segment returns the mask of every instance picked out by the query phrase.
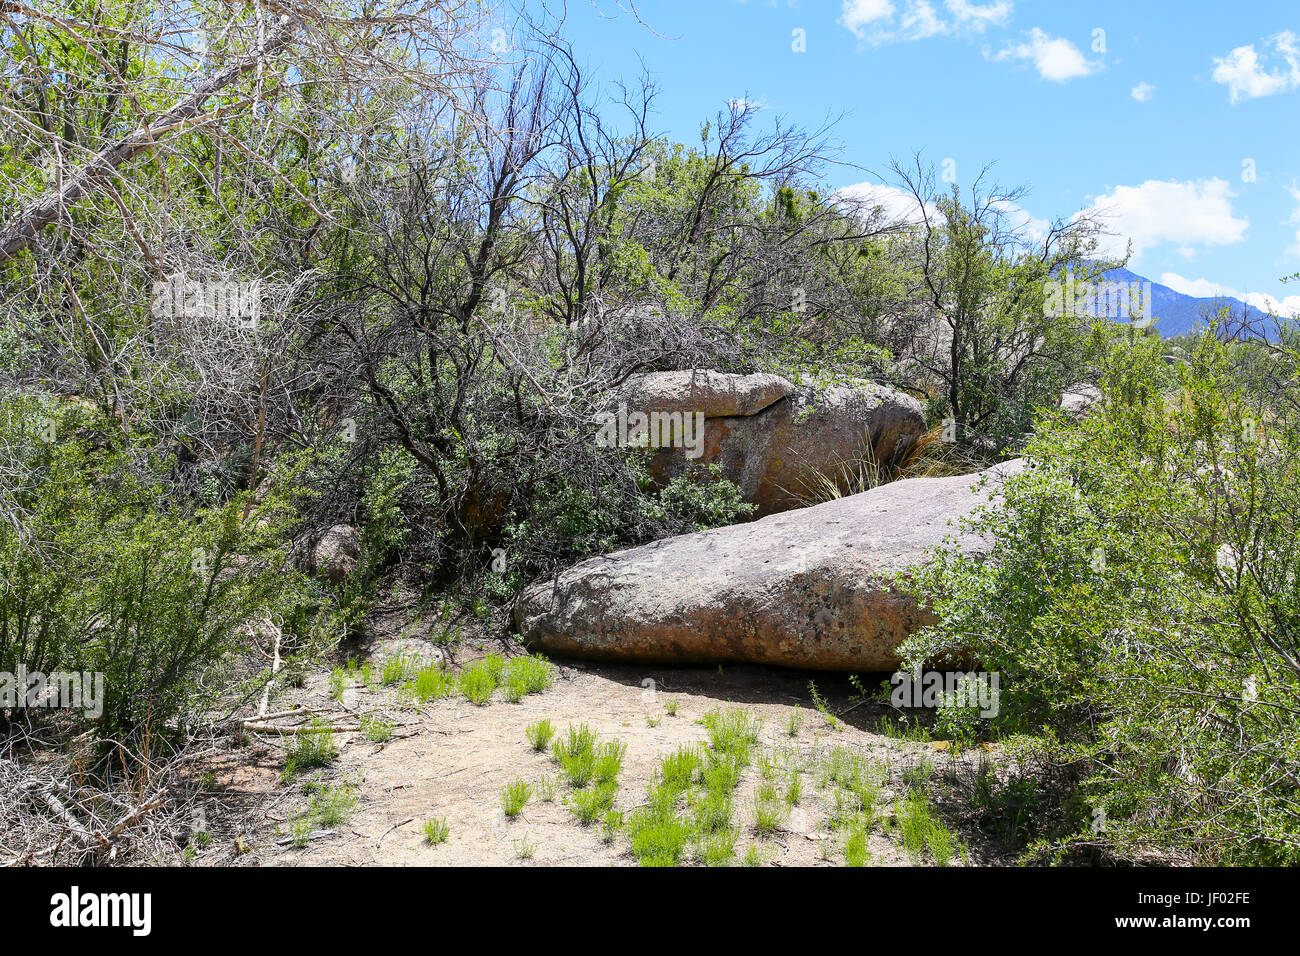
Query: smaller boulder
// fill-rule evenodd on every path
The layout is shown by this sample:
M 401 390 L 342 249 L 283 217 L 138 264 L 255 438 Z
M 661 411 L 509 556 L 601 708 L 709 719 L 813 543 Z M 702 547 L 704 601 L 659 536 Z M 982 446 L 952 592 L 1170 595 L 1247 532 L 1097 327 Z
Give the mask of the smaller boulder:
M 360 533 L 356 527 L 340 524 L 327 529 L 317 541 L 311 553 L 311 566 L 315 574 L 335 585 L 340 585 L 356 570 L 361 552 Z
M 1064 391 L 1060 401 L 1059 408 L 1079 421 L 1086 417 L 1091 411 L 1103 398 L 1101 390 L 1095 385 L 1083 383 L 1072 386 Z

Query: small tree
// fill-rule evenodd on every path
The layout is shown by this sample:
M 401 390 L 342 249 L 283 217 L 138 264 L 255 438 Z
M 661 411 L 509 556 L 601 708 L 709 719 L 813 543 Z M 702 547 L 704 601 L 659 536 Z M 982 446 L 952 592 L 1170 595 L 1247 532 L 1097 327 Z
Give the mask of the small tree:
M 1055 406 L 1064 387 L 1074 384 L 1085 369 L 1084 334 L 1093 318 L 1055 315 L 1046 307 L 1044 283 L 1064 280 L 1068 272 L 1086 282 L 1119 263 L 1095 262 L 1099 223 L 1086 214 L 1035 228 L 1019 205 L 1024 189 L 1006 190 L 988 181 L 987 168 L 976 178 L 966 199 L 955 184 L 948 190 L 940 189 L 918 154 L 911 168 L 895 162 L 890 167 L 915 207 L 904 221 L 905 244 L 910 248 L 913 291 L 930 315 L 930 322 L 920 327 L 906 354 L 898 357 L 936 385 L 932 416 L 952 418 L 961 441 L 976 441 L 990 451 L 1023 441 L 1038 408 Z

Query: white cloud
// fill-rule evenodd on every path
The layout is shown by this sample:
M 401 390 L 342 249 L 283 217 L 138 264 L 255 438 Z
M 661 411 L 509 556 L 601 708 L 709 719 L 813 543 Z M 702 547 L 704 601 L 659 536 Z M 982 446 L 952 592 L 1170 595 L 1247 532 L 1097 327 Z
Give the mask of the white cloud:
M 921 207 L 916 198 L 908 191 L 888 185 L 864 182 L 845 187 L 837 191 L 835 195 L 856 204 L 879 209 L 887 220 L 913 223 L 918 223 L 922 220 Z M 931 216 L 937 216 L 938 210 L 931 206 L 926 209 Z
M 945 6 L 957 22 L 968 25 L 977 32 L 981 32 L 989 25 L 1004 25 L 1009 19 L 1013 9 L 1013 3 L 1008 0 L 983 4 L 971 3 L 966 0 L 945 0 Z
M 1271 315 L 1288 318 L 1300 317 L 1300 295 L 1287 296 L 1279 300 L 1274 296 L 1263 293 L 1243 293 L 1235 297 Z
M 842 14 L 838 22 L 853 33 L 861 40 L 869 40 L 875 30 L 867 28 L 882 21 L 887 23 L 892 21 L 895 10 L 893 3 L 888 0 L 842 0 Z
M 918 225 L 922 220 L 920 204 L 910 192 L 893 186 L 866 182 L 844 187 L 836 192 L 836 196 L 867 207 L 878 208 L 887 220 Z M 1003 199 L 993 204 L 1004 217 L 1007 225 L 1013 230 L 1036 242 L 1045 238 L 1051 225 L 1047 220 L 1036 217 L 1019 205 Z M 927 205 L 926 210 L 932 219 L 939 219 L 939 211 L 934 205 Z
M 1019 60 L 1031 61 L 1042 77 L 1052 82 L 1065 82 L 1072 79 L 1090 75 L 1102 69 L 1101 62 L 1088 60 L 1072 42 L 1062 38 L 1053 38 L 1039 28 L 1033 28 L 1024 42 L 1011 44 L 989 58 L 996 61 Z
M 1094 200 L 1087 212 L 1100 217 L 1112 235 L 1105 238 L 1101 252 L 1107 255 L 1122 255 L 1126 240 L 1132 239 L 1134 256 L 1139 258 L 1145 250 L 1164 242 L 1176 243 L 1184 257 L 1193 258 L 1200 246 L 1225 245 L 1243 241 L 1249 224 L 1248 217 L 1235 215 L 1232 205 L 1233 192 L 1228 181 L 1217 178 L 1185 181 L 1149 180 L 1137 186 L 1120 186 Z
M 1234 48 L 1225 58 L 1215 58 L 1215 67 L 1212 77 L 1215 82 L 1228 86 L 1230 101 L 1233 105 L 1242 100 L 1272 95 L 1300 87 L 1300 50 L 1295 33 L 1283 31 L 1261 42 L 1266 51 L 1262 56 L 1256 51 L 1254 44 Z M 1285 61 L 1285 69 L 1279 63 L 1276 69 L 1268 67 L 1279 59 Z
M 1001 200 L 992 204 L 1006 217 L 1007 223 L 1017 232 L 1022 233 L 1030 239 L 1040 241 L 1048 235 L 1051 225 L 1047 220 L 1035 217 L 1022 207 L 1010 201 Z
M 1224 296 L 1237 297 L 1237 292 L 1211 280 L 1202 278 L 1196 279 L 1189 279 L 1173 272 L 1165 272 L 1160 275 L 1159 282 L 1179 293 L 1199 298 Z
M 981 33 L 990 25 L 1002 25 L 1010 16 L 1014 7 L 1011 0 L 998 0 L 986 3 L 973 3 L 968 0 L 944 0 L 943 5 L 949 16 L 945 17 L 936 6 L 937 0 L 902 0 L 902 10 L 891 0 L 842 0 L 839 23 L 854 34 L 860 41 L 874 45 L 902 41 L 912 41 L 956 33 L 969 34 Z
M 948 29 L 947 24 L 939 19 L 932 5 L 924 0 L 909 2 L 902 19 L 901 28 L 903 35 L 909 39 L 923 39 L 946 33 Z
M 1144 81 L 1133 87 L 1130 94 L 1133 99 L 1139 102 L 1146 102 L 1151 99 L 1157 87 L 1153 85 Z
M 1217 298 L 1224 297 L 1238 299 L 1267 313 L 1284 317 L 1291 317 L 1300 313 L 1300 295 L 1288 296 L 1280 299 L 1265 293 L 1244 293 L 1222 284 L 1203 278 L 1189 279 L 1172 272 L 1164 272 L 1159 279 L 1160 283 L 1182 294 L 1200 298 Z

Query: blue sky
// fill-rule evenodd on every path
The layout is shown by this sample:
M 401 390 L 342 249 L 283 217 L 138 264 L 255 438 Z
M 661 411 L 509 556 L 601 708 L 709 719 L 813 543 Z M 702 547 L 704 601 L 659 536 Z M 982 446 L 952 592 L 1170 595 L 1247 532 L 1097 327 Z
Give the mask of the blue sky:
M 1108 212 L 1112 230 L 1135 241 L 1134 271 L 1193 295 L 1232 294 L 1289 312 L 1300 310 L 1300 283 L 1282 285 L 1280 277 L 1300 270 L 1300 5 L 1293 0 L 1145 0 L 983 0 L 638 0 L 642 25 L 614 0 L 573 0 L 565 30 L 580 58 L 602 80 L 635 79 L 643 63 L 660 89 L 655 124 L 657 131 L 684 142 L 698 142 L 699 127 L 729 99 L 743 97 L 800 125 L 813 126 L 842 113 L 834 132 L 843 160 L 862 168 L 831 168 L 830 186 L 877 184 L 891 156 L 905 158 L 917 148 L 938 165 L 950 159 L 957 183 L 965 185 L 989 162 L 999 183 L 1030 187 L 1022 205 L 1031 221 L 1067 217 L 1094 205 Z M 890 202 L 891 193 L 870 185 L 881 201 Z

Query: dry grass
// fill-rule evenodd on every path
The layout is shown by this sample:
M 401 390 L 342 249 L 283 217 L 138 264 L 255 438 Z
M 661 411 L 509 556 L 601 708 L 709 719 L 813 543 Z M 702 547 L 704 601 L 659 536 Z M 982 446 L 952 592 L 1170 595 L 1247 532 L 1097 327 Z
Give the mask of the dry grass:
M 887 455 L 881 453 L 882 437 L 864 433 L 856 456 L 841 463 L 833 475 L 810 469 L 797 489 L 783 489 L 806 507 L 868 491 L 876 487 L 905 478 L 920 477 L 943 477 L 970 473 L 988 468 L 988 463 L 974 458 L 957 446 L 942 439 L 943 428 L 938 426 L 916 437 L 908 436 L 896 441 Z

